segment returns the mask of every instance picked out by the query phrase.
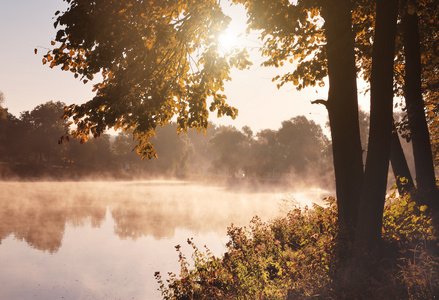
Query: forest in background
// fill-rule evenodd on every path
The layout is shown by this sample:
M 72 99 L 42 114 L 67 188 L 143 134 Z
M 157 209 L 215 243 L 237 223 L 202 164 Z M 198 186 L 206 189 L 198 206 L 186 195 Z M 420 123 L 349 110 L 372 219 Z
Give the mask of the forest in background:
M 298 116 L 282 122 L 282 126 L 277 130 L 267 129 L 254 133 L 248 126 L 239 130 L 231 126 L 218 126 L 212 123 L 204 133 L 189 129 L 188 134 L 175 135 L 177 125 L 173 123 L 158 128 L 153 139 L 158 156 L 150 160 L 141 158 L 135 151 L 136 144 L 130 132 L 105 133 L 96 139 L 92 138 L 83 141 L 70 137 L 61 142 L 60 138 L 68 132 L 67 121 L 60 118 L 64 111 L 65 103 L 49 101 L 36 107 L 31 111 L 22 112 L 18 118 L 3 108 L 0 120 L 0 172 L 2 179 L 94 179 L 98 178 L 115 179 L 143 179 L 163 177 L 190 178 L 237 178 L 254 179 L 276 183 L 283 182 L 307 183 L 311 183 L 327 188 L 333 188 L 333 176 L 331 142 L 323 132 L 321 126 L 303 116 Z

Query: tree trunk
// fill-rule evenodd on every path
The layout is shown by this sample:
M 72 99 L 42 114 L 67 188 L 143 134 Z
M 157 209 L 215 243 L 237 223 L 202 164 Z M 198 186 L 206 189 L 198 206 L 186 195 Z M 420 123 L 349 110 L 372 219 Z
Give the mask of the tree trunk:
M 326 49 L 329 80 L 329 91 L 327 104 L 332 140 L 334 168 L 335 172 L 340 235 L 348 241 L 353 241 L 357 219 L 361 185 L 363 175 L 362 152 L 359 129 L 358 107 L 355 58 L 354 51 L 354 35 L 352 31 L 351 0 L 340 0 L 335 3 L 331 1 L 325 1 L 322 7 L 322 15 L 325 21 L 324 27 L 327 42 Z
M 424 106 L 421 87 L 421 76 L 420 43 L 418 24 L 418 18 L 416 13 L 411 14 L 406 11 L 402 19 L 403 29 L 403 39 L 406 62 L 405 63 L 405 75 L 404 79 L 405 87 L 405 96 L 414 157 L 417 188 L 417 194 L 421 203 L 429 205 L 437 205 L 435 176 L 431 146 L 429 133 L 424 111 Z
M 356 248 L 361 259 L 364 254 L 371 254 L 375 252 L 381 238 L 382 219 L 386 193 L 393 119 L 393 68 L 398 8 L 398 0 L 378 0 L 376 8 L 376 20 L 372 59 L 371 90 L 370 129 L 368 148 L 364 178 L 361 195 L 361 201 L 359 219 L 356 235 Z
M 392 168 L 395 178 L 399 194 L 402 195 L 408 193 L 412 194 L 414 190 L 414 185 L 412 177 L 400 141 L 395 125 L 393 123 L 392 127 L 391 148 L 390 160 Z M 404 184 L 400 181 L 404 178 L 405 180 Z

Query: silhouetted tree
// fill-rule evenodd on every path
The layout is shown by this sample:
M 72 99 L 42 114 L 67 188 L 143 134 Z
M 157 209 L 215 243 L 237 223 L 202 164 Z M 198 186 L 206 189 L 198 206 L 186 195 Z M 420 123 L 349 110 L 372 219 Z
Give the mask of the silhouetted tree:
M 211 162 L 215 160 L 215 152 L 211 151 L 211 147 L 209 143 L 210 139 L 218 132 L 218 128 L 214 123 L 209 122 L 209 127 L 203 132 L 197 132 L 197 130 L 193 129 L 188 130 L 188 136 L 191 144 L 193 148 L 193 152 L 189 159 L 189 163 L 190 165 L 189 169 L 191 173 L 198 174 L 208 174 Z
M 64 148 L 59 146 L 58 139 L 67 132 L 66 122 L 60 118 L 64 111 L 65 104 L 61 102 L 57 102 L 49 101 L 36 107 L 30 112 L 23 112 L 20 118 L 23 122 L 31 127 L 31 131 L 26 133 L 27 141 L 33 147 L 29 147 L 34 162 L 41 165 L 49 166 L 62 164 L 62 152 Z
M 238 171 L 242 170 L 245 165 L 245 159 L 248 147 L 246 135 L 241 132 L 234 127 L 230 126 L 224 126 L 211 138 L 210 143 L 214 152 L 217 154 L 217 158 L 213 161 L 213 165 L 216 170 L 225 171 L 230 176 L 236 176 Z
M 91 138 L 85 143 L 81 143 L 75 139 L 71 139 L 69 143 L 63 143 L 62 146 L 67 150 L 64 158 L 66 165 L 72 170 L 72 174 L 80 176 L 87 175 L 109 175 L 115 168 L 113 157 L 111 150 L 110 136 L 107 134 L 103 134 L 100 139 L 95 139 Z
M 281 128 L 277 131 L 278 151 L 274 154 L 280 156 L 281 160 L 279 166 L 283 172 L 288 172 L 292 171 L 299 175 L 305 175 L 309 168 L 316 169 L 321 165 L 323 155 L 329 142 L 328 138 L 324 135 L 320 126 L 309 120 L 304 116 L 297 116 L 287 121 L 283 121 Z
M 6 142 L 6 135 L 8 123 L 7 121 L 8 117 L 8 114 L 7 109 L 3 108 L 4 96 L 2 92 L 0 92 L 0 161 L 4 161 L 5 160 Z
M 111 145 L 111 147 L 116 164 L 122 169 L 126 171 L 132 172 L 133 170 L 138 169 L 138 165 L 141 160 L 139 156 L 135 151 L 135 144 L 133 136 L 130 132 L 121 131 L 114 139 Z
M 278 158 L 279 158 L 276 152 L 278 147 L 277 135 L 277 131 L 269 129 L 265 129 L 260 131 L 256 134 L 256 139 L 252 146 L 251 153 L 254 162 L 251 166 L 251 172 L 257 176 L 261 177 L 272 176 L 280 172 L 279 167 Z
M 432 152 L 428 127 L 425 115 L 421 84 L 422 68 L 421 62 L 420 37 L 417 12 L 411 9 L 405 9 L 402 17 L 403 39 L 405 60 L 404 93 L 406 101 L 407 112 L 415 162 L 415 166 L 417 189 L 417 193 L 422 196 L 418 198 L 420 202 L 433 206 L 439 206 L 438 197 L 439 195 L 437 191 Z
M 158 128 L 155 137 L 151 140 L 155 143 L 155 148 L 160 150 L 157 159 L 148 164 L 154 169 L 157 174 L 169 174 L 182 175 L 185 173 L 188 162 L 193 152 L 193 147 L 187 135 L 176 135 L 177 127 L 177 123 L 170 123 L 165 126 Z

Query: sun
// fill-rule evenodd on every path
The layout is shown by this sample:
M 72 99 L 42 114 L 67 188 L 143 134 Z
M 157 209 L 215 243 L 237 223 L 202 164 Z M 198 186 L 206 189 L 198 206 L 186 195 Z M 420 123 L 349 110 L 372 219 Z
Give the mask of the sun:
M 229 27 L 226 31 L 219 36 L 219 45 L 221 50 L 225 52 L 229 52 L 240 46 L 240 40 L 239 35 L 236 30 L 233 30 L 233 29 Z

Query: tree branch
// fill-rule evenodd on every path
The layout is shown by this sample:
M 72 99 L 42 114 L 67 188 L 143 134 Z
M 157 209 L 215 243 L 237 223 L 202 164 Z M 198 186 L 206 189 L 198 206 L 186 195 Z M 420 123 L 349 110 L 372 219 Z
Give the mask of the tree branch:
M 326 108 L 328 104 L 328 101 L 323 99 L 317 99 L 313 101 L 311 101 L 311 104 L 321 104 L 325 106 Z

